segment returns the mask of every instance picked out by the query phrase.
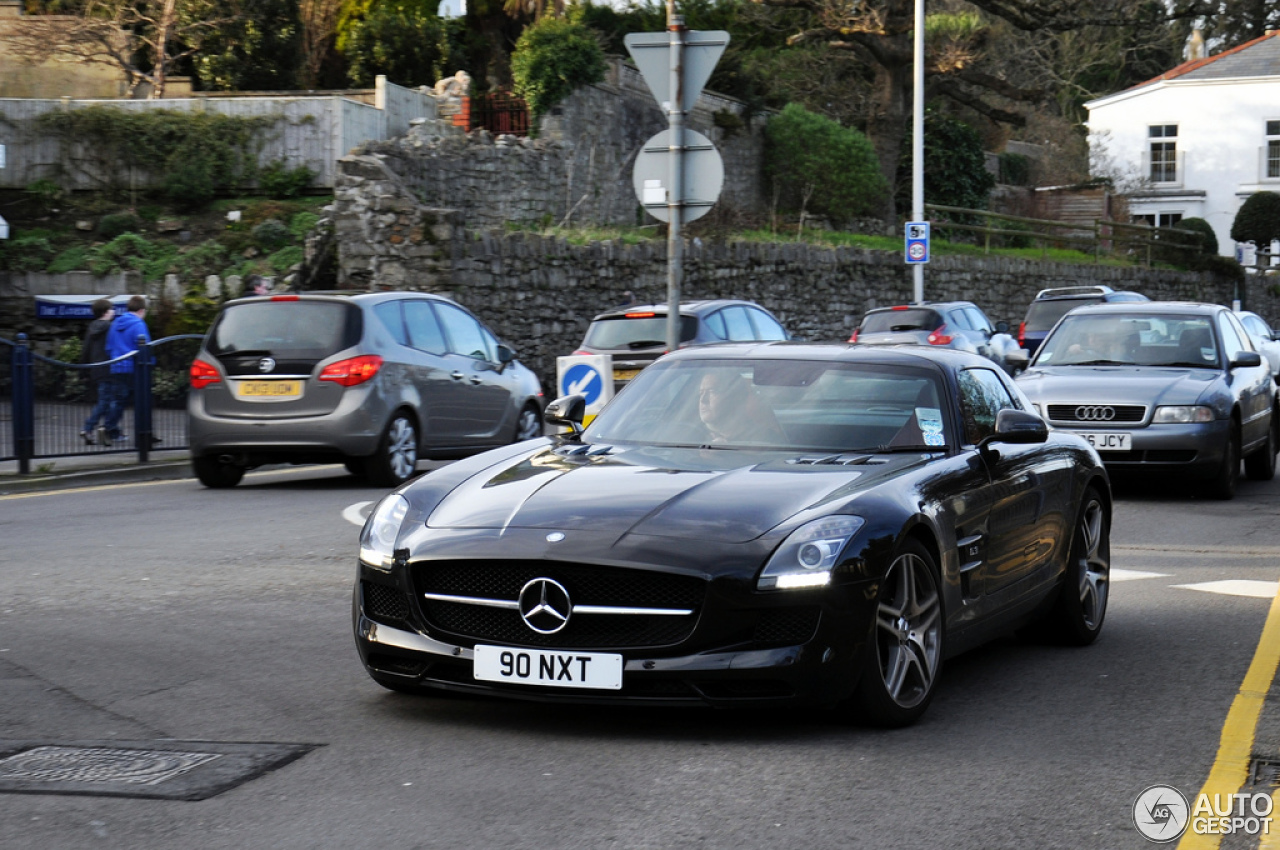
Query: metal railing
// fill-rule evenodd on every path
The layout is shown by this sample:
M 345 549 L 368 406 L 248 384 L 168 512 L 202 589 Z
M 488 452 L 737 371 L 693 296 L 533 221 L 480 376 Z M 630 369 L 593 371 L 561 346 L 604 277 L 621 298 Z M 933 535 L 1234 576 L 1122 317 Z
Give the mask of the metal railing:
M 142 339 L 138 350 L 111 361 L 90 364 L 68 363 L 31 352 L 26 334 L 19 334 L 17 341 L 0 338 L 0 461 L 18 461 L 19 474 L 28 474 L 35 459 L 87 455 L 137 453 L 139 462 L 147 462 L 152 451 L 188 448 L 186 399 L 189 388 L 189 366 L 203 337 L 194 333 L 167 337 L 148 344 Z M 132 359 L 133 373 L 124 373 L 132 380 L 131 397 L 120 425 L 128 435 L 106 445 L 86 442 L 80 433 L 96 401 L 99 381 L 95 380 L 95 369 L 109 368 L 109 364 Z
M 1170 250 L 1191 255 L 1202 254 L 1203 245 L 1197 234 L 1187 231 L 1180 235 L 1169 228 L 1159 228 L 1148 225 L 1099 220 L 1088 223 L 1038 219 L 979 210 L 931 204 L 925 204 L 926 211 L 961 216 L 962 220 L 935 219 L 932 224 L 936 231 L 957 230 L 981 235 L 984 252 L 989 253 L 992 247 L 992 239 L 1011 241 L 1027 240 L 1038 243 L 1044 257 L 1051 247 L 1074 247 L 1084 253 L 1092 253 L 1096 263 L 1104 256 L 1124 255 L 1150 267 L 1157 252 Z M 970 223 L 981 219 L 983 224 Z

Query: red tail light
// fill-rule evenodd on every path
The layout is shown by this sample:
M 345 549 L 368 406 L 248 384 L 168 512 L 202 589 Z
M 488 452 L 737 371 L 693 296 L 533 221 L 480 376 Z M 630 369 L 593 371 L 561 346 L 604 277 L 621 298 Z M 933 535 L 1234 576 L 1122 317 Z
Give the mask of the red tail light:
M 656 312 L 630 312 L 625 314 L 624 318 L 630 319 L 637 318 L 652 318 L 656 316 Z
M 574 355 L 589 355 L 593 353 L 593 352 L 583 349 L 578 349 L 573 352 Z
M 221 377 L 217 367 L 197 358 L 192 364 L 189 371 L 191 387 L 195 389 L 202 389 L 210 384 L 221 382 Z
M 323 369 L 317 379 L 324 381 L 332 381 L 344 387 L 356 386 L 373 378 L 379 370 L 383 362 L 381 357 L 374 355 L 364 355 L 330 364 Z
M 943 324 L 928 335 L 927 342 L 931 345 L 949 345 L 953 341 L 953 337 L 945 333 L 947 325 Z
M 296 301 L 300 300 L 298 294 L 283 294 L 279 295 L 275 295 L 271 296 L 270 300 L 275 301 Z
M 856 343 L 858 338 L 859 330 L 855 329 L 849 340 L 849 343 Z
M 1025 347 L 1025 341 L 1026 323 L 1024 322 L 1020 323 L 1017 335 L 1017 342 L 1020 347 Z

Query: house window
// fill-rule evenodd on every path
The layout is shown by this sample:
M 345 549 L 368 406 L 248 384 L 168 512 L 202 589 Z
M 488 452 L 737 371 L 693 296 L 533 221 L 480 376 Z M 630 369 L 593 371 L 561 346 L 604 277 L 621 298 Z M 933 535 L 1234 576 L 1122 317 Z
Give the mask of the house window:
M 1180 222 L 1183 218 L 1182 212 L 1163 212 L 1161 213 L 1136 215 L 1132 216 L 1132 222 L 1138 224 L 1143 224 L 1154 227 L 1171 227 Z
M 1177 183 L 1177 124 L 1170 125 L 1149 125 L 1150 153 L 1150 178 L 1153 183 Z
M 1280 178 L 1280 120 L 1267 120 L 1266 125 L 1265 172 L 1268 179 Z

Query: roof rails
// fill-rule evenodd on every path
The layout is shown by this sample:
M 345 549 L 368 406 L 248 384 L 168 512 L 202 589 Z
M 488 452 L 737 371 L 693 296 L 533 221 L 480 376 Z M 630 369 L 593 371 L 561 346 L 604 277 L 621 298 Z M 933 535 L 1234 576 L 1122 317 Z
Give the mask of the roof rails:
M 1110 286 L 1104 285 L 1090 285 L 1086 286 L 1075 286 L 1043 289 L 1036 296 L 1037 299 L 1049 296 L 1087 294 L 1103 294 L 1110 293 L 1114 291 Z

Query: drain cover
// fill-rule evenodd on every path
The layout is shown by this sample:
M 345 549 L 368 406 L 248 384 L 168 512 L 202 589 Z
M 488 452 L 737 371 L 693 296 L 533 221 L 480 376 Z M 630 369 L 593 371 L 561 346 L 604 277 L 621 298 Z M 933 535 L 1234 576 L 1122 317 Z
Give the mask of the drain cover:
M 1265 784 L 1275 786 L 1280 785 L 1280 762 L 1264 759 L 1253 759 L 1251 766 L 1251 784 Z
M 303 744 L 189 742 L 171 741 L 120 741 L 61 743 L 0 740 L 0 792 L 68 794 L 191 800 L 206 799 L 295 760 L 316 746 Z

